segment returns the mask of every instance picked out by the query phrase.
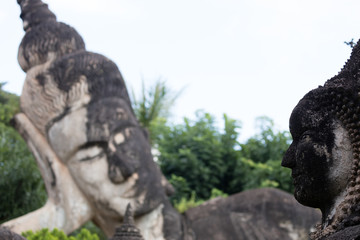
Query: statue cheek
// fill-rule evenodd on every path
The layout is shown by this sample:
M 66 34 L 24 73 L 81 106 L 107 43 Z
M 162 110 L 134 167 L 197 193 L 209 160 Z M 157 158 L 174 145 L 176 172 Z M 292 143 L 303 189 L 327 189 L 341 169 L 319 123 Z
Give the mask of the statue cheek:
M 296 151 L 295 157 L 296 161 L 296 167 L 299 171 L 301 168 L 302 172 L 309 164 L 310 159 L 312 154 L 311 153 L 311 148 L 308 147 L 310 146 L 299 145 Z
M 119 183 L 123 182 L 136 172 L 136 167 L 132 162 L 127 159 L 127 156 L 120 154 L 116 153 L 112 153 L 108 154 L 108 161 L 109 165 L 108 169 L 108 173 L 110 180 L 114 183 Z
M 312 143 L 302 144 L 298 149 L 296 156 L 296 173 L 304 175 L 312 185 L 313 184 L 317 185 L 325 179 L 327 175 L 329 170 L 329 166 L 331 165 L 332 161 L 331 154 L 328 153 L 326 146 L 317 143 L 311 142 Z
M 122 174 L 120 169 L 117 165 L 113 164 L 110 163 L 108 169 L 108 175 L 110 179 L 113 183 L 120 183 L 124 181 L 125 179 Z
M 300 144 L 296 152 L 296 171 L 302 174 L 306 173 L 311 175 L 314 169 L 314 168 L 318 168 L 320 164 L 318 163 L 322 162 L 322 160 L 320 156 L 318 156 L 316 152 L 312 143 L 309 143 L 305 144 Z

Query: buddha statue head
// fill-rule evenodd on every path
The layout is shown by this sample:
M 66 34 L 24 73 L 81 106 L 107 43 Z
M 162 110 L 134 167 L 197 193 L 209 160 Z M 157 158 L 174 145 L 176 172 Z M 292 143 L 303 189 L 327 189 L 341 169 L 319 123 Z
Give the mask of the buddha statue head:
M 311 91 L 305 95 L 294 109 L 290 118 L 290 130 L 293 140 L 282 161 L 282 166 L 292 169 L 292 175 L 295 188 L 294 197 L 304 205 L 315 208 L 319 208 L 322 212 L 322 223 L 313 235 L 315 239 L 330 235 L 347 227 L 360 224 L 360 123 L 360 66 L 359 43 L 354 47 L 351 57 L 339 74 L 329 80 L 325 84 Z
M 124 81 L 116 65 L 104 56 L 86 51 L 84 42 L 76 30 L 65 24 L 57 22 L 55 16 L 48 10 L 47 5 L 38 0 L 19 0 L 26 33 L 19 48 L 18 60 L 22 68 L 27 74 L 20 101 L 21 110 L 46 139 L 57 156 L 68 168 L 72 177 L 82 192 L 86 196 L 100 221 L 119 221 L 123 218 L 128 202 L 134 208 L 134 217 L 143 215 L 158 207 L 163 200 L 167 197 L 162 182 L 162 174 L 152 158 L 150 145 L 146 134 L 137 121 L 131 106 L 130 101 Z

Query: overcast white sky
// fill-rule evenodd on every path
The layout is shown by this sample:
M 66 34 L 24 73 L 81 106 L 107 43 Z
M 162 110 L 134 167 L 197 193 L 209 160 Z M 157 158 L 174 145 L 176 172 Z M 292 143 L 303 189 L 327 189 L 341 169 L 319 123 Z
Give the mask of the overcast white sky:
M 305 93 L 323 83 L 337 73 L 350 55 L 350 48 L 343 43 L 354 38 L 356 42 L 360 35 L 360 1 L 354 0 L 187 0 L 46 0 L 50 8 L 57 16 L 59 20 L 75 27 L 84 38 L 88 50 L 100 53 L 115 61 L 123 75 L 129 90 L 133 88 L 140 93 L 142 78 L 148 86 L 159 78 L 166 80 L 169 87 L 177 91 L 186 87 L 173 110 L 174 121 L 180 122 L 182 117 L 192 117 L 197 109 L 202 109 L 216 116 L 220 123 L 223 112 L 232 118 L 242 120 L 241 139 L 245 139 L 254 134 L 254 121 L 256 117 L 266 115 L 274 120 L 279 129 L 287 131 L 289 117 L 293 108 Z M 25 75 L 17 64 L 17 48 L 23 36 L 22 23 L 19 17 L 20 9 L 15 0 L 2 1 L 0 12 L 0 28 L 2 32 L 0 40 L 0 82 L 8 82 L 4 89 L 20 95 Z

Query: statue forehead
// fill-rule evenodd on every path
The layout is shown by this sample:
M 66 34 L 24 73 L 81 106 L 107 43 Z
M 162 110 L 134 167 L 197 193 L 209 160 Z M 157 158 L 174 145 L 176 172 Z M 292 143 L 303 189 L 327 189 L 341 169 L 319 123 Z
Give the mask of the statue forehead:
M 312 99 L 303 98 L 297 105 L 294 109 L 291 115 L 290 120 L 290 130 L 293 132 L 301 132 L 305 130 L 311 129 L 315 129 L 330 124 L 334 120 L 326 109 L 322 108 L 319 103 Z
M 86 130 L 86 115 L 87 113 L 86 108 L 81 108 L 77 110 L 69 113 L 64 116 L 64 117 L 57 121 L 49 128 L 47 136 L 50 143 L 52 147 L 59 157 L 64 161 L 77 149 L 81 146 L 87 141 Z
M 48 133 L 48 138 L 52 146 L 61 159 L 67 159 L 68 156 L 77 149 L 89 142 L 108 141 L 110 136 L 127 127 L 137 126 L 137 122 L 127 103 L 121 99 L 104 99 L 104 100 L 93 103 L 66 114 L 49 128 Z
M 90 141 L 103 140 L 107 140 L 109 136 L 115 133 L 128 127 L 133 127 L 138 126 L 137 121 L 131 108 L 126 101 L 120 98 L 109 98 L 107 99 L 103 99 L 91 104 L 87 107 L 87 137 Z

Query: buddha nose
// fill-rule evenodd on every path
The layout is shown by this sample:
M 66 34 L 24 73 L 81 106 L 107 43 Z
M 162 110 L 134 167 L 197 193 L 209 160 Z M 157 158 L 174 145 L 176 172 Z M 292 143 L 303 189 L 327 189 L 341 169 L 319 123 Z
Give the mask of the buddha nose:
M 108 170 L 108 175 L 110 179 L 113 183 L 120 183 L 124 181 L 132 175 L 136 170 L 134 166 L 133 165 L 116 154 L 109 154 L 108 157 L 108 161 L 109 165 Z
M 286 167 L 292 169 L 294 166 L 295 168 L 295 155 L 296 149 L 294 144 L 293 142 L 285 153 L 281 163 L 281 166 Z

